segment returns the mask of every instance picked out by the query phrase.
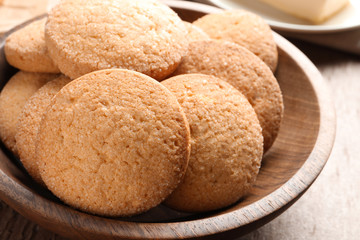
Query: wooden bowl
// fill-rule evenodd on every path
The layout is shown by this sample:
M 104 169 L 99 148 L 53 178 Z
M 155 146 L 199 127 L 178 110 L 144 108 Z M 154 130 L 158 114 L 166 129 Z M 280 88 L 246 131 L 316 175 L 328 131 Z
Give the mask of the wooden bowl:
M 45 228 L 64 236 L 80 239 L 167 239 L 205 237 L 217 239 L 221 237 L 240 236 L 259 227 L 268 222 L 283 212 L 299 198 L 309 187 L 316 178 L 326 163 L 332 148 L 335 132 L 335 114 L 332 102 L 325 82 L 319 72 L 306 56 L 290 43 L 274 32 L 275 39 L 279 50 L 279 63 L 276 75 L 283 93 L 285 107 L 284 118 L 278 138 L 273 146 L 264 157 L 263 164 L 256 183 L 249 195 L 232 206 L 221 210 L 200 214 L 189 214 L 174 211 L 163 206 L 157 207 L 144 214 L 129 218 L 107 218 L 84 213 L 69 207 L 60 201 L 48 191 L 35 183 L 30 178 L 25 172 L 17 159 L 3 146 L 0 152 L 0 198 L 21 214 Z M 173 1 L 168 3 L 184 20 L 192 21 L 207 13 L 219 11 L 219 9 L 212 7 L 190 2 Z M 0 67 L 0 86 L 2 87 L 16 70 L 12 68 L 6 63 L 3 50 L 4 38 L 1 42 Z

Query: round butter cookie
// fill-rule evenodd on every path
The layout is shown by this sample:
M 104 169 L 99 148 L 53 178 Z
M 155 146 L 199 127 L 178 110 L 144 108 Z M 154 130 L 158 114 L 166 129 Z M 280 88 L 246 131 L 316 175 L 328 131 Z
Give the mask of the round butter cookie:
M 184 180 L 165 202 L 169 206 L 180 211 L 197 212 L 215 210 L 229 205 L 237 201 L 246 194 L 254 182 L 259 171 L 263 152 L 263 139 L 260 126 L 254 110 L 243 95 L 229 84 L 213 76 L 198 74 L 184 74 L 166 80 L 161 83 L 175 94 L 189 122 L 191 135 L 191 151 L 188 168 Z
M 41 121 L 36 144 L 36 151 L 41 178 L 49 189 L 64 202 L 78 209 L 95 214 L 110 216 L 128 216 L 143 212 L 159 204 L 177 187 L 185 174 L 190 152 L 190 135 L 188 123 L 182 110 L 174 95 L 157 81 L 143 74 L 128 70 L 113 69 L 96 71 L 83 76 L 69 83 L 58 92 L 52 100 Z
M 269 25 L 259 16 L 244 10 L 228 10 L 220 13 L 208 14 L 195 21 L 193 24 L 204 30 L 212 39 L 229 41 L 234 42 L 246 48 L 252 52 L 267 64 L 274 73 L 277 67 L 278 57 L 277 46 L 275 42 Z
M 93 71 L 102 69 L 119 68 L 133 70 L 140 72 L 159 80 L 164 78 L 175 70 L 188 47 L 187 30 L 182 21 L 174 11 L 164 4 L 155 0 L 64 0 L 54 7 L 49 14 L 45 30 L 45 36 L 50 55 L 63 73 L 71 78 L 76 78 Z
M 58 68 L 49 56 L 45 42 L 44 31 L 45 26 L 46 18 L 35 21 L 13 33 L 6 39 L 4 50 L 5 52 L 5 56 L 10 65 L 15 67 L 24 71 L 33 72 L 58 73 L 60 72 Z
M 35 142 L 41 119 L 45 111 L 51 100 L 60 89 L 72 80 L 65 76 L 61 76 L 47 83 L 35 92 L 29 99 L 26 103 L 23 109 L 18 118 L 16 134 L 15 136 L 18 153 L 21 161 L 23 165 L 33 179 L 39 183 L 43 184 L 38 168 L 37 163 L 35 152 Z
M 211 41 L 197 41 L 190 44 L 188 53 L 174 74 L 176 75 L 190 73 L 200 73 L 213 75 L 222 79 L 229 83 L 246 96 L 248 100 L 255 110 L 261 126 L 264 139 L 264 152 L 270 148 L 275 140 L 279 130 L 283 114 L 283 103 L 282 94 L 278 83 L 273 74 L 266 64 L 248 50 L 236 44 L 230 42 L 209 40 Z
M 20 114 L 27 100 L 42 86 L 47 82 L 55 78 L 57 75 L 53 74 L 41 73 L 34 73 L 19 71 L 8 81 L 2 90 L 0 94 L 0 135 L 1 139 L 8 148 L 16 155 L 18 154 L 17 151 L 15 138 L 16 132 L 16 125 Z
M 188 36 L 189 42 L 193 41 L 204 40 L 210 40 L 210 37 L 200 28 L 191 23 L 184 21 L 184 23 L 188 31 Z

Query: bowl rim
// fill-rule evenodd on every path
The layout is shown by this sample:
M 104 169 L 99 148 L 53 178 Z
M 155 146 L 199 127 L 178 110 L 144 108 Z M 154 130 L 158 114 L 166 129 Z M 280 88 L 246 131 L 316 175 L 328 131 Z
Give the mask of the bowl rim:
M 287 181 L 274 191 L 255 202 L 233 211 L 199 219 L 175 222 L 156 223 L 130 222 L 91 215 L 91 221 L 88 214 L 81 212 L 64 205 L 50 201 L 44 197 L 33 193 L 27 188 L 10 178 L 0 169 L 0 198 L 13 208 L 25 216 L 31 214 L 37 217 L 33 220 L 39 223 L 43 220 L 55 222 L 64 227 L 70 225 L 75 229 L 81 229 L 90 233 L 99 234 L 103 228 L 111 226 L 111 236 L 126 238 L 179 238 L 201 237 L 237 229 L 276 212 L 281 212 L 286 209 L 288 204 L 294 201 L 304 193 L 316 179 L 325 165 L 330 154 L 335 140 L 336 120 L 334 107 L 327 84 L 314 64 L 296 47 L 277 33 L 273 32 L 275 40 L 279 48 L 288 54 L 293 60 L 304 72 L 313 88 L 318 101 L 320 120 L 318 135 L 314 147 L 307 159 L 298 171 Z M 198 9 L 202 12 L 218 12 L 223 10 L 219 8 L 198 3 L 181 1 L 165 1 L 170 7 L 191 10 Z M 66 222 L 55 212 L 50 215 L 48 209 L 54 209 L 54 203 L 59 211 L 63 211 L 72 216 L 76 216 L 76 221 Z M 44 14 L 14 28 L 4 34 L 0 41 L 0 46 L 2 47 L 8 35 L 31 21 L 46 16 Z M 28 210 L 22 206 L 31 206 Z

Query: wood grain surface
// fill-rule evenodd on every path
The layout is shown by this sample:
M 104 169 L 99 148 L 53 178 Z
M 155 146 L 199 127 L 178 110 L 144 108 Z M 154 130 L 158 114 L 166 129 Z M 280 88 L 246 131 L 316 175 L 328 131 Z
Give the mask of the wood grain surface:
M 257 230 L 241 238 L 234 235 L 234 239 L 341 239 L 356 239 L 356 235 L 360 237 L 359 218 L 360 207 L 357 201 L 360 197 L 359 183 L 360 179 L 357 173 L 360 168 L 360 162 L 356 159 L 360 152 L 357 146 L 360 142 L 359 132 L 360 108 L 360 79 L 360 60 L 354 56 L 303 42 L 292 40 L 296 45 L 310 58 L 324 75 L 332 90 L 337 113 L 338 128 L 336 142 L 331 156 L 327 165 L 319 178 L 305 195 L 292 207 L 281 216 Z M 0 239 L 60 239 L 64 238 L 45 230 L 17 213 L 0 200 Z
M 337 115 L 337 130 L 335 144 L 331 155 L 324 169 L 317 180 L 304 196 L 282 215 L 268 224 L 240 239 L 245 240 L 251 240 L 264 239 L 268 240 L 303 239 L 329 239 L 334 240 L 338 239 L 351 240 L 359 239 L 360 233 L 360 205 L 358 201 L 360 197 L 360 163 L 359 159 L 360 153 L 360 68 L 360 60 L 358 56 L 349 54 L 307 43 L 291 39 L 293 43 L 307 55 L 315 64 L 324 76 L 331 88 Z

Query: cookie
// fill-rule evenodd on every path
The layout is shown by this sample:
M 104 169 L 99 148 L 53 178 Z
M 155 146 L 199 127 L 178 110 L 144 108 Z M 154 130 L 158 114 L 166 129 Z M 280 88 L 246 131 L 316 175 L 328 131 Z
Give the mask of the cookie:
M 197 20 L 193 24 L 204 30 L 212 39 L 229 41 L 234 42 L 248 49 L 265 62 L 274 73 L 276 69 L 278 60 L 277 47 L 270 28 L 268 24 L 259 16 L 244 10 L 228 10 L 220 13 L 208 14 Z
M 17 154 L 16 143 L 15 139 L 16 131 L 16 126 L 19 114 L 21 113 L 23 107 L 28 99 L 42 86 L 48 81 L 58 76 L 54 74 L 38 73 L 31 73 L 27 72 L 19 71 L 8 81 L 2 90 L 0 94 L 0 136 L 6 147 L 12 151 L 16 156 Z
M 193 41 L 202 40 L 210 40 L 210 37 L 200 28 L 191 23 L 184 21 L 184 23 L 188 31 L 188 36 L 189 42 Z
M 87 212 L 108 216 L 127 216 L 143 212 L 155 206 L 165 199 L 176 187 L 182 179 L 186 171 L 190 150 L 190 135 L 188 123 L 182 110 L 174 95 L 157 81 L 143 74 L 128 70 L 113 69 L 96 71 L 83 76 L 71 82 L 59 91 L 52 100 L 41 122 L 36 143 L 36 152 L 41 178 L 49 189 L 62 200 L 69 205 Z
M 161 2 L 153 0 L 116 0 L 112 1 L 94 0 L 65 0 L 53 8 L 48 17 L 45 32 L 45 36 L 50 55 L 63 73 L 72 78 L 76 78 L 92 71 L 101 69 L 118 68 L 133 70 L 143 73 L 159 80 L 164 78 L 175 70 L 188 47 L 187 30 L 182 21 L 175 12 Z
M 209 40 L 211 41 L 198 41 L 190 43 L 188 54 L 183 60 L 174 74 L 176 75 L 188 73 L 202 73 L 216 76 L 228 82 L 245 95 L 255 110 L 261 125 L 264 138 L 264 152 L 268 150 L 275 140 L 279 130 L 281 121 L 283 114 L 283 101 L 281 91 L 278 83 L 268 66 L 248 50 L 236 44 L 228 42 Z
M 18 152 L 20 159 L 23 165 L 33 179 L 39 183 L 43 184 L 37 165 L 37 162 L 35 152 L 35 141 L 36 137 L 39 127 L 42 115 L 45 111 L 51 100 L 60 89 L 72 80 L 65 76 L 61 76 L 47 83 L 35 92 L 29 99 L 26 103 L 21 112 L 18 119 L 15 139 Z
M 191 153 L 188 168 L 184 180 L 165 202 L 169 206 L 178 210 L 192 212 L 209 211 L 225 207 L 237 201 L 247 193 L 254 182 L 259 171 L 263 152 L 263 139 L 260 126 L 254 110 L 243 95 L 229 84 L 213 76 L 198 74 L 184 74 L 166 80 L 161 83 L 175 94 L 189 122 L 191 133 Z
M 44 30 L 46 18 L 35 21 L 13 33 L 6 39 L 4 50 L 5 52 L 5 56 L 9 64 L 21 70 L 31 72 L 59 73 L 60 72 L 58 68 L 49 56 L 45 42 L 44 34 Z

